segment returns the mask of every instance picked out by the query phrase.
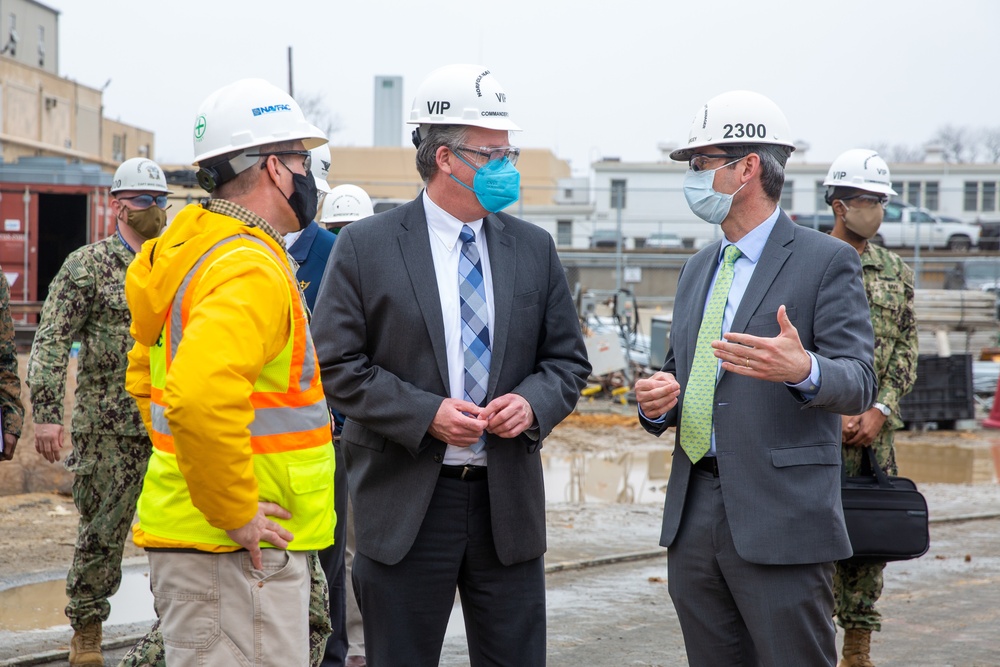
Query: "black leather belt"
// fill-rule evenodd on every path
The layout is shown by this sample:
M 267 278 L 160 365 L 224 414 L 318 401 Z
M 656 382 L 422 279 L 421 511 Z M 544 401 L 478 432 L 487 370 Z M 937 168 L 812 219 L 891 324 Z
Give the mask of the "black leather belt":
M 705 456 L 694 464 L 695 468 L 711 474 L 715 477 L 719 477 L 719 472 L 717 458 L 713 456 Z
M 441 465 L 440 477 L 459 479 L 465 481 L 475 481 L 487 479 L 487 466 L 465 465 Z

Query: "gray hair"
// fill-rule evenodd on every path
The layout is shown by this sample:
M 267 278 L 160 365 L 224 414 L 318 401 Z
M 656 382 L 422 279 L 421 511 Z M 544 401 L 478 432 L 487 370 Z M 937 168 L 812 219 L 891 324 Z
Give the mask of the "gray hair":
M 789 147 L 772 144 L 742 144 L 722 146 L 726 152 L 741 158 L 753 153 L 757 154 L 760 158 L 761 164 L 761 182 L 764 193 L 771 200 L 775 202 L 780 201 L 781 193 L 785 178 L 784 167 L 791 152 Z M 734 164 L 729 168 L 735 168 Z
M 451 148 L 464 144 L 470 130 L 469 126 L 461 125 L 420 125 L 421 138 L 416 155 L 416 166 L 420 176 L 426 185 L 437 172 L 436 155 L 438 148 L 443 146 Z

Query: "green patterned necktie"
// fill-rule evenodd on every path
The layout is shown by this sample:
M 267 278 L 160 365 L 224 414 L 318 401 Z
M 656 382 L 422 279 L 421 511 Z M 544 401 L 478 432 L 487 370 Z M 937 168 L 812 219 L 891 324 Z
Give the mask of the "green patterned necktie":
M 719 270 L 711 296 L 705 309 L 698 335 L 691 373 L 685 388 L 680 435 L 682 448 L 693 463 L 703 458 L 710 448 L 713 422 L 713 403 L 718 371 L 718 359 L 714 356 L 711 342 L 720 339 L 724 313 L 734 274 L 734 265 L 741 254 L 736 245 L 728 245 L 724 252 L 723 264 Z

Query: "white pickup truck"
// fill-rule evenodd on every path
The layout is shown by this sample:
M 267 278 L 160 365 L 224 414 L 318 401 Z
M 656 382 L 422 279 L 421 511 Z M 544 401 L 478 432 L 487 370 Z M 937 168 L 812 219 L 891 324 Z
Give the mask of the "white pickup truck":
M 887 206 L 882 223 L 876 236 L 872 239 L 874 243 L 888 248 L 915 247 L 918 241 L 921 248 L 944 248 L 954 250 L 967 250 L 979 244 L 980 226 L 958 222 L 944 222 L 932 214 L 927 209 L 915 207 L 899 201 L 892 201 Z

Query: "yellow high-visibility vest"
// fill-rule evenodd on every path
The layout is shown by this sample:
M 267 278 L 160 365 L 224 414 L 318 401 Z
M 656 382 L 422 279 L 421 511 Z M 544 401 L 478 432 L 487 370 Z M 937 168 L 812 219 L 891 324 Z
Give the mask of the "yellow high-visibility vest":
M 291 512 L 290 520 L 274 519 L 295 534 L 289 550 L 316 550 L 331 545 L 335 520 L 333 502 L 334 455 L 329 414 L 323 391 L 315 350 L 295 280 L 267 243 L 249 234 L 237 234 L 213 245 L 188 272 L 173 300 L 159 340 L 150 349 L 150 404 L 153 448 L 138 505 L 139 524 L 134 528 L 136 544 L 141 547 L 180 547 L 222 552 L 241 548 L 223 530 L 212 526 L 192 503 L 190 492 L 178 465 L 163 395 L 171 363 L 182 341 L 190 307 L 188 295 L 196 293 L 200 278 L 221 258 L 236 252 L 256 252 L 274 264 L 287 280 L 291 317 L 289 339 L 279 354 L 264 365 L 254 384 L 250 399 L 255 415 L 250 427 L 250 442 L 260 499 L 274 502 Z

